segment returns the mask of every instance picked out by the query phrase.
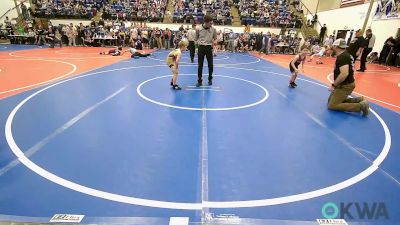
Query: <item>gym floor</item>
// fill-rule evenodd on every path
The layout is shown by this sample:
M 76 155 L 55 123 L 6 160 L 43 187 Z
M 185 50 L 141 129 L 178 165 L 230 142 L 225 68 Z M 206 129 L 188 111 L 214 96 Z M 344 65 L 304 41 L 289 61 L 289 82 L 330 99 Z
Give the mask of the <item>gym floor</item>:
M 178 82 L 184 89 L 176 92 L 169 87 L 171 73 L 165 62 L 168 51 L 162 50 L 156 51 L 148 58 L 131 59 L 128 54 L 118 57 L 99 55 L 105 48 L 39 48 L 35 46 L 0 45 L 0 122 L 4 132 L 0 133 L 0 221 L 47 222 L 53 215 L 59 213 L 85 215 L 82 223 L 168 224 L 171 217 L 189 218 L 191 224 L 223 217 L 226 223 L 259 224 L 315 224 L 315 219 L 344 217 L 349 224 L 400 224 L 400 218 L 400 69 L 368 64 L 366 73 L 356 73 L 356 95 L 364 95 L 370 101 L 371 113 L 367 118 L 357 113 L 346 113 L 327 110 L 328 86 L 332 77 L 334 58 L 323 58 L 324 65 L 308 62 L 297 80 L 298 88 L 288 89 L 289 72 L 288 64 L 293 56 L 219 52 L 215 60 L 213 86 L 194 87 L 197 77 L 197 63 L 190 63 L 188 51 L 183 54 Z M 206 81 L 208 71 L 205 65 L 203 77 Z

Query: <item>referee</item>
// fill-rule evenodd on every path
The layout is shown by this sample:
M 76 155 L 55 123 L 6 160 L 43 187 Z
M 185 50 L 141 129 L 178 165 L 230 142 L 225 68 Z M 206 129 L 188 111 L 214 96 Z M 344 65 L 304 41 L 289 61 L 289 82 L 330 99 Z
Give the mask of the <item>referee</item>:
M 198 81 L 196 85 L 198 87 L 202 86 L 202 75 L 204 59 L 205 55 L 207 58 L 209 74 L 208 81 L 208 85 L 212 85 L 213 63 L 213 44 L 217 38 L 217 34 L 216 29 L 212 27 L 212 17 L 208 15 L 204 15 L 204 22 L 196 31 L 196 38 L 198 45 Z

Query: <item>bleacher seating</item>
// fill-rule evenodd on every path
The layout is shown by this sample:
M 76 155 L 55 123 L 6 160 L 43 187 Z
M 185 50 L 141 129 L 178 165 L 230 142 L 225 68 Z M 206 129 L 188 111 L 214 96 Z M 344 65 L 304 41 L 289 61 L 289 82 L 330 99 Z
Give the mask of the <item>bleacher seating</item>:
M 247 0 L 235 0 L 234 3 L 238 10 L 240 14 L 241 24 L 244 25 L 262 26 L 269 27 L 300 27 L 299 18 L 292 12 L 288 9 L 288 3 L 284 0 L 263 0 L 259 1 Z
M 103 12 L 103 16 L 102 14 L 103 19 L 111 19 L 115 20 L 116 19 L 134 21 L 160 22 L 162 22 L 166 8 L 167 4 L 167 0 L 119 0 L 118 2 L 114 1 L 109 1 L 105 6 Z
M 232 25 L 232 20 L 229 3 L 225 0 L 216 0 L 212 1 L 200 0 L 191 1 L 185 0 L 178 0 L 173 3 L 175 10 L 173 14 L 173 22 L 178 23 L 203 23 L 203 18 L 205 14 L 210 14 L 213 18 L 214 23 L 220 25 Z
M 54 18 L 77 19 L 92 19 L 101 9 L 103 19 L 152 22 L 163 22 L 165 11 L 167 6 L 168 0 L 36 0 L 36 11 L 35 16 L 39 17 Z M 233 3 L 237 8 L 239 12 L 242 25 L 247 25 L 269 27 L 301 27 L 301 19 L 297 17 L 294 13 L 290 11 L 286 0 L 234 0 Z M 172 16 L 173 23 L 202 23 L 205 14 L 210 14 L 213 18 L 214 23 L 218 25 L 231 25 L 232 21 L 230 1 L 226 0 L 170 0 L 175 8 Z
M 35 4 L 36 6 L 35 16 L 38 17 L 54 18 L 69 19 L 92 19 L 100 10 L 104 10 L 102 15 L 103 19 L 114 19 L 142 21 L 157 22 L 162 22 L 167 3 L 167 0 L 37 0 Z
M 55 18 L 76 19 L 89 19 L 93 18 L 102 7 L 107 0 L 37 0 L 35 4 L 36 6 L 36 10 L 34 14 L 37 17 Z

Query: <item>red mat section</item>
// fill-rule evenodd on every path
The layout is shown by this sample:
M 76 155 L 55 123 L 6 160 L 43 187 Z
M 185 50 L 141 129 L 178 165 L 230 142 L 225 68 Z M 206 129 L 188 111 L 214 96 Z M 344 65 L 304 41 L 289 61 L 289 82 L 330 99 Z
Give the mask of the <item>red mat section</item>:
M 355 90 L 356 94 L 362 95 L 366 97 L 371 101 L 376 103 L 384 107 L 400 112 L 400 69 L 395 67 L 390 67 L 374 64 L 367 64 L 367 68 L 366 72 L 355 72 L 356 88 Z M 336 59 L 327 57 L 322 59 L 323 63 L 320 65 L 316 64 L 316 59 L 312 62 L 306 62 L 304 66 L 304 72 L 300 69 L 301 73 L 309 77 L 317 80 L 328 85 L 331 83 L 329 79 L 333 80 L 333 74 L 332 76 L 335 60 Z M 264 59 L 287 68 L 294 55 L 268 55 L 255 53 L 253 55 Z M 359 61 L 356 61 L 355 69 L 359 69 Z M 329 73 L 330 75 L 328 80 Z
M 8 97 L 22 92 L 72 76 L 96 69 L 102 67 L 130 58 L 130 54 L 126 53 L 122 56 L 99 55 L 101 51 L 109 52 L 110 48 L 67 47 L 64 48 L 24 50 L 12 52 L 0 52 L 0 99 Z M 147 50 L 144 52 L 150 52 L 153 50 Z

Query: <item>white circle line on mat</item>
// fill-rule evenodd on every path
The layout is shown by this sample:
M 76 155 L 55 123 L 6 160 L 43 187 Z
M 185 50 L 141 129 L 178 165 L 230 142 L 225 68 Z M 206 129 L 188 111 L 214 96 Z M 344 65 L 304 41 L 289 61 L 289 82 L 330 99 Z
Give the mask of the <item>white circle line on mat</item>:
M 72 74 L 76 71 L 77 67 L 76 65 L 68 62 L 56 60 L 42 59 L 0 59 L 1 60 L 37 60 L 51 62 L 62 63 L 71 66 L 72 68 L 70 71 L 62 75 L 46 81 L 40 82 L 34 84 L 21 87 L 17 88 L 14 88 L 10 90 L 0 92 L 0 94 L 4 94 L 21 90 L 34 87 L 41 85 L 50 83 L 54 81 L 59 80 L 68 76 Z
M 210 201 L 206 201 L 199 203 L 189 203 L 173 202 L 153 200 L 120 195 L 99 190 L 78 184 L 60 177 L 38 166 L 28 158 L 24 154 L 16 143 L 13 136 L 12 129 L 13 119 L 20 108 L 31 99 L 40 93 L 48 89 L 63 83 L 76 79 L 97 74 L 114 71 L 147 67 L 138 67 L 122 68 L 97 72 L 75 77 L 55 83 L 32 94 L 23 100 L 12 110 L 7 119 L 5 127 L 5 134 L 7 142 L 12 151 L 23 165 L 37 174 L 55 183 L 75 191 L 96 197 L 113 201 L 130 204 L 152 207 L 173 209 L 196 210 L 200 210 L 204 208 L 232 208 L 255 207 L 276 205 L 300 201 L 318 197 L 333 193 L 351 186 L 361 181 L 369 176 L 376 171 L 387 156 L 390 150 L 391 144 L 391 135 L 389 129 L 383 119 L 373 110 L 370 111 L 376 116 L 384 130 L 385 138 L 385 142 L 382 150 L 378 156 L 369 167 L 358 174 L 350 178 L 336 184 L 323 188 L 303 193 L 274 198 L 253 200 L 216 202 Z M 257 71 L 265 73 L 269 73 L 282 76 L 288 76 L 288 75 L 257 70 L 249 69 L 245 70 Z M 313 83 L 326 88 L 326 86 L 315 82 L 302 79 L 307 82 Z M 236 69 L 246 69 L 244 68 L 229 67 Z M 158 65 L 146 66 L 153 67 Z
M 202 108 L 190 107 L 178 106 L 164 103 L 151 99 L 143 94 L 141 91 L 141 87 L 145 84 L 151 81 L 158 79 L 167 77 L 171 77 L 173 75 L 163 75 L 165 76 L 160 76 L 153 78 L 147 80 L 138 85 L 137 90 L 138 95 L 145 100 L 150 102 L 161 106 L 179 109 L 185 110 L 204 111 L 202 110 L 209 111 L 220 111 L 235 110 L 247 108 L 255 106 L 262 103 L 268 99 L 269 95 L 269 93 L 267 89 L 260 85 L 254 82 L 245 79 L 234 77 L 223 75 L 212 75 L 216 77 L 221 77 L 234 79 L 246 82 L 254 85 L 262 89 L 264 93 L 265 94 L 263 98 L 253 103 L 240 106 L 231 107 L 209 108 Z M 179 74 L 184 76 L 197 75 L 195 74 Z

